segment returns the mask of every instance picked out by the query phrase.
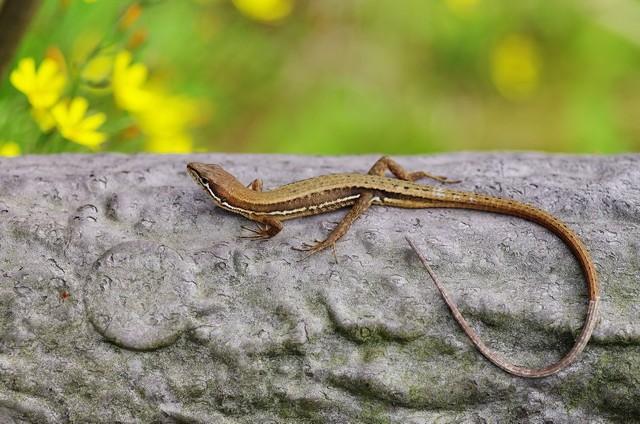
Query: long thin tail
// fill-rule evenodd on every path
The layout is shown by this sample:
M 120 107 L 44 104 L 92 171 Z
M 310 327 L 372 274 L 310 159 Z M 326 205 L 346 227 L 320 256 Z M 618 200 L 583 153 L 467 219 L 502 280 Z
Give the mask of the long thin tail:
M 589 297 L 589 302 L 585 320 L 581 331 L 573 346 L 559 361 L 544 368 L 535 369 L 514 365 L 504 360 L 484 344 L 477 333 L 467 322 L 427 262 L 426 258 L 420 252 L 410 237 L 405 238 L 416 253 L 435 284 L 453 316 L 474 345 L 490 362 L 507 372 L 521 377 L 538 378 L 544 377 L 557 373 L 572 363 L 582 351 L 589 341 L 597 320 L 597 313 L 599 301 L 599 292 L 595 268 L 587 250 L 578 237 L 562 222 L 550 214 L 546 212 L 529 205 L 514 201 L 486 196 L 478 196 L 473 203 L 446 202 L 442 207 L 480 210 L 516 216 L 536 223 L 548 229 L 562 239 L 579 261 L 586 280 Z

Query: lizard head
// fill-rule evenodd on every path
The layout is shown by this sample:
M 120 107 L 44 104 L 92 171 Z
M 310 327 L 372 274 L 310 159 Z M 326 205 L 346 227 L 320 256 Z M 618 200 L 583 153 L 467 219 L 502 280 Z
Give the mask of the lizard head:
M 230 191 L 246 189 L 235 177 L 226 171 L 221 166 L 214 164 L 207 164 L 196 162 L 192 162 L 187 165 L 187 170 L 194 180 L 207 191 L 218 205 L 224 208 L 228 205 L 228 199 L 232 197 Z

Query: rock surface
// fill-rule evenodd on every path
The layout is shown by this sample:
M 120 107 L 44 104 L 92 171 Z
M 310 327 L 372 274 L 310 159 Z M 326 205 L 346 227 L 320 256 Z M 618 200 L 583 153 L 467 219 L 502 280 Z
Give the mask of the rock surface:
M 176 156 L 70 155 L 0 159 L 0 422 L 371 423 L 490 422 L 601 422 L 634 420 L 640 416 L 640 156 L 577 157 L 534 154 L 455 154 L 396 159 L 408 168 L 464 179 L 458 188 L 528 201 L 558 216 L 575 229 L 593 254 L 602 286 L 601 316 L 591 341 L 577 362 L 556 376 L 537 380 L 514 378 L 484 360 L 460 331 L 403 236 L 411 234 L 468 318 L 488 344 L 515 363 L 538 367 L 556 360 L 569 349 L 584 317 L 586 292 L 578 264 L 561 241 L 542 228 L 515 218 L 478 212 L 441 209 L 411 210 L 372 207 L 337 245 L 337 264 L 330 251 L 304 259 L 290 247 L 324 236 L 343 212 L 287 221 L 283 233 L 264 243 L 239 238 L 245 219 L 218 209 L 184 172 L 190 160 L 219 163 L 246 183 L 262 177 L 266 189 L 295 180 L 331 172 L 350 171 L 366 172 L 376 157 L 324 157 L 209 155 Z

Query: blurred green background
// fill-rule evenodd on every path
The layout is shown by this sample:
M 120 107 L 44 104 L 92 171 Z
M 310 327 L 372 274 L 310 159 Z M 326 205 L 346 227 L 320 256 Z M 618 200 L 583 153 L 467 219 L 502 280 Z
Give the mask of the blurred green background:
M 322 153 L 327 154 L 382 152 L 390 154 L 493 149 L 607 153 L 640 150 L 640 0 L 569 0 L 547 1 L 458 0 L 354 1 L 332 0 L 157 0 L 153 1 L 79 0 L 44 0 L 12 63 L 6 68 L 0 87 L 0 154 L 71 151 L 177 152 L 204 151 Z M 23 58 L 33 58 L 37 67 L 46 58 L 56 63 L 65 83 L 57 101 L 65 106 L 54 112 L 55 106 L 41 112 L 53 116 L 49 129 L 34 117 L 32 99 L 9 78 Z M 88 101 L 86 116 L 101 115 L 90 124 L 74 115 L 71 99 L 79 96 Z M 31 78 L 26 64 L 17 80 L 37 91 L 37 76 Z M 130 52 L 132 60 L 116 64 L 122 51 Z M 149 99 L 143 107 L 134 104 L 141 98 Z

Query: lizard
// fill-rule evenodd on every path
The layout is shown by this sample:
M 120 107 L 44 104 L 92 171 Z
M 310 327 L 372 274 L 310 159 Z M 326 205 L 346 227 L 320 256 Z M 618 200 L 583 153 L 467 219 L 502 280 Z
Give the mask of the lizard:
M 241 215 L 256 223 L 256 229 L 242 227 L 254 233 L 246 238 L 265 240 L 274 236 L 282 230 L 284 220 L 323 213 L 350 206 L 350 210 L 325 239 L 314 244 L 304 244 L 302 249 L 312 254 L 333 246 L 348 230 L 354 221 L 372 205 L 406 208 L 453 208 L 477 210 L 518 217 L 540 225 L 558 236 L 569 248 L 580 264 L 586 283 L 589 301 L 583 326 L 571 349 L 557 362 L 541 368 L 531 368 L 515 365 L 503 359 L 484 344 L 477 333 L 462 316 L 456 305 L 439 282 L 411 239 L 406 239 L 417 254 L 431 276 L 455 319 L 480 353 L 496 366 L 513 375 L 522 377 L 539 378 L 552 375 L 564 369 L 576 359 L 586 346 L 596 324 L 599 301 L 599 288 L 594 264 L 586 247 L 577 235 L 563 222 L 551 214 L 534 206 L 516 200 L 416 183 L 418 179 L 427 178 L 444 183 L 460 182 L 423 171 L 409 172 L 391 158 L 383 156 L 371 168 L 367 174 L 347 173 L 323 175 L 287 184 L 264 192 L 262 180 L 256 179 L 246 186 L 219 165 L 192 162 L 187 165 L 187 171 L 193 178 L 211 197 L 219 207 Z M 391 172 L 396 178 L 385 177 L 387 171 Z

